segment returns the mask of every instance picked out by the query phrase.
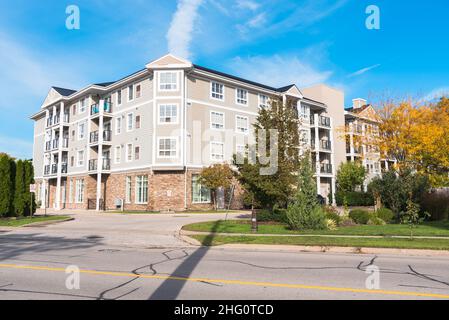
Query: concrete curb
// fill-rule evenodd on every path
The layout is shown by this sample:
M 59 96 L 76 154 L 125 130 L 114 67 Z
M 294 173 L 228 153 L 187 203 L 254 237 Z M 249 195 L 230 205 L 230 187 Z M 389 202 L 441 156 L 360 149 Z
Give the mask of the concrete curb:
M 335 253 L 358 254 L 385 254 L 411 256 L 426 256 L 449 257 L 449 250 L 408 249 L 382 248 L 358 247 L 348 247 L 326 246 L 312 246 L 290 245 L 273 245 L 251 244 L 225 244 L 214 246 L 215 248 L 230 249 L 237 249 L 257 251 L 270 251 L 293 252 L 302 253 L 306 252 L 315 253 Z M 211 233 L 203 232 L 196 232 L 181 230 L 180 233 L 180 237 L 185 241 L 193 245 L 200 246 L 202 245 L 195 239 L 189 237 L 189 235 L 211 235 Z M 213 235 L 235 236 L 239 234 L 217 234 L 219 233 Z M 278 235 L 269 235 L 273 237 Z
M 66 222 L 75 220 L 75 218 L 71 217 L 66 219 L 61 220 L 45 221 L 28 224 L 20 227 L 18 228 L 26 228 L 39 227 L 49 225 Z

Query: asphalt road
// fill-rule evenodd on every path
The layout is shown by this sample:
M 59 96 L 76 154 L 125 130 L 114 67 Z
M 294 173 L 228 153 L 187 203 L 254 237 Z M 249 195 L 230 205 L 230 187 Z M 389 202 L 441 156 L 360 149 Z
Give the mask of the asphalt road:
M 233 300 L 284 299 L 449 299 L 449 257 L 410 257 L 406 256 L 292 252 L 266 249 L 202 248 L 192 246 L 182 241 L 177 235 L 180 225 L 194 221 L 215 220 L 222 215 L 180 216 L 133 216 L 88 214 L 77 215 L 75 221 L 37 228 L 23 228 L 16 231 L 0 231 L 0 299 L 229 299 Z M 379 269 L 379 290 L 370 290 L 366 285 L 369 270 L 374 270 Z M 79 278 L 80 289 L 73 288 L 73 273 L 65 274 L 68 266 L 76 266 L 81 272 Z

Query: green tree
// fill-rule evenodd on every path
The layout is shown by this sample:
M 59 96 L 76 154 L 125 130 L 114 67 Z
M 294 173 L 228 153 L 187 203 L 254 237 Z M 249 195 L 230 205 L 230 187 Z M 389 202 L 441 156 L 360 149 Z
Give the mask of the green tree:
M 413 230 L 419 226 L 423 221 L 431 215 L 426 212 L 423 214 L 421 214 L 421 210 L 420 205 L 414 202 L 410 199 L 407 202 L 406 207 L 406 211 L 401 214 L 401 222 L 404 224 L 408 224 L 410 229 L 410 239 L 413 240 Z
M 14 213 L 16 216 L 20 216 L 24 215 L 25 211 L 25 203 L 24 199 L 25 189 L 25 176 L 24 163 L 22 160 L 18 160 L 16 166 L 15 186 L 14 191 Z
M 357 187 L 361 187 L 365 180 L 366 175 L 366 171 L 362 164 L 355 162 L 347 162 L 341 164 L 337 173 L 337 190 L 344 192 L 352 192 L 356 191 Z
M 25 209 L 24 213 L 27 217 L 35 213 L 36 207 L 35 200 L 35 196 L 34 194 L 29 192 L 29 186 L 35 182 L 34 179 L 34 168 L 32 162 L 33 161 L 28 160 L 24 162 L 24 175 L 25 189 L 23 197 L 24 197 Z M 30 201 L 31 203 L 31 207 L 30 206 Z
M 299 168 L 299 149 L 300 145 L 299 128 L 300 122 L 297 114 L 296 109 L 290 101 L 284 104 L 283 100 L 279 99 L 270 102 L 270 107 L 261 109 L 254 125 L 257 152 L 250 151 L 251 159 L 250 162 L 248 156 L 241 162 L 235 154 L 233 163 L 237 169 L 237 178 L 242 186 L 254 199 L 254 203 L 260 204 L 264 208 L 271 210 L 276 206 L 280 208 L 286 208 L 289 202 L 294 196 L 296 180 L 296 174 Z M 270 140 L 277 135 L 277 145 L 272 145 Z M 264 159 L 273 159 L 277 157 L 277 163 L 269 162 Z M 269 171 L 273 169 L 269 175 L 263 171 Z M 266 152 L 259 152 L 262 150 Z
M 326 229 L 326 216 L 319 203 L 318 204 L 317 196 L 316 181 L 314 177 L 314 174 L 310 160 L 310 154 L 308 154 L 301 160 L 298 181 L 298 186 L 294 202 L 288 206 L 287 213 L 287 217 L 290 227 L 295 230 L 308 229 Z
M 0 156 L 0 217 L 8 216 L 12 214 L 14 210 L 13 202 L 14 198 L 14 189 L 15 167 L 15 163 L 6 153 L 1 153 Z
M 205 168 L 201 172 L 199 178 L 199 182 L 203 185 L 211 190 L 214 207 L 216 210 L 218 207 L 217 198 L 217 194 L 218 190 L 222 188 L 226 190 L 232 185 L 234 175 L 232 170 L 228 164 L 215 164 L 215 165 Z

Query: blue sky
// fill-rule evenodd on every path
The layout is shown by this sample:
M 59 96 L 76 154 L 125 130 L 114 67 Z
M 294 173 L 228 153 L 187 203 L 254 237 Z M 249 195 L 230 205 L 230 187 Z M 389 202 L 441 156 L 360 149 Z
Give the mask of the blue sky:
M 138 0 L 40 1 L 17 0 L 0 2 L 0 112 L 0 150 L 18 157 L 32 157 L 33 122 L 28 117 L 37 112 L 51 85 L 77 89 L 91 83 L 115 80 L 140 69 L 148 62 L 168 52 L 184 56 L 199 64 L 275 86 L 297 83 L 299 87 L 323 82 L 345 91 L 348 106 L 352 98 L 363 97 L 374 100 L 387 95 L 397 97 L 408 95 L 416 97 L 433 97 L 436 93 L 449 92 L 449 26 L 446 21 L 449 8 L 448 0 L 416 1 L 382 0 L 200 0 L 159 1 Z M 78 5 L 81 13 L 81 30 L 66 30 L 66 7 L 72 4 Z M 380 8 L 381 30 L 369 30 L 365 27 L 366 7 L 373 4 Z

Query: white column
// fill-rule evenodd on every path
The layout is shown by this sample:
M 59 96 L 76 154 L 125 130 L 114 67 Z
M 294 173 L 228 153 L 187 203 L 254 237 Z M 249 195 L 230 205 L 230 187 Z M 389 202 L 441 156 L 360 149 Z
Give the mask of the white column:
M 350 123 L 350 150 L 351 162 L 353 162 L 355 161 L 354 152 L 355 154 L 354 137 L 354 123 Z
M 56 210 L 61 210 L 61 190 L 62 168 L 62 153 L 63 133 L 62 118 L 63 116 L 64 104 L 62 101 L 60 104 L 60 109 L 59 116 L 60 120 L 59 125 L 59 132 L 58 151 L 58 155 L 57 176 L 56 201 Z M 56 116 L 56 112 L 54 115 Z
M 320 186 L 321 188 L 320 181 L 321 170 L 320 157 L 320 149 L 319 140 L 320 142 L 319 133 L 319 126 L 318 128 L 319 120 L 319 115 L 316 113 L 314 116 L 315 137 L 315 141 L 316 161 L 316 166 L 315 171 L 316 169 L 317 183 L 317 193 L 320 194 Z
M 96 204 L 96 211 L 100 211 L 100 202 L 102 194 L 102 180 L 103 160 L 103 141 L 104 141 L 103 137 L 104 127 L 103 129 L 104 121 L 103 117 L 104 113 L 104 100 L 99 100 L 99 118 L 98 139 L 97 172 L 97 181 Z
M 336 205 L 336 201 L 335 197 L 336 193 L 335 191 L 336 189 L 336 173 L 337 171 L 335 157 L 334 132 L 333 128 L 334 128 L 333 120 L 334 119 L 330 118 L 330 122 L 331 128 L 330 132 L 331 152 L 331 158 L 332 172 L 331 185 L 332 201 L 332 205 L 334 206 Z

